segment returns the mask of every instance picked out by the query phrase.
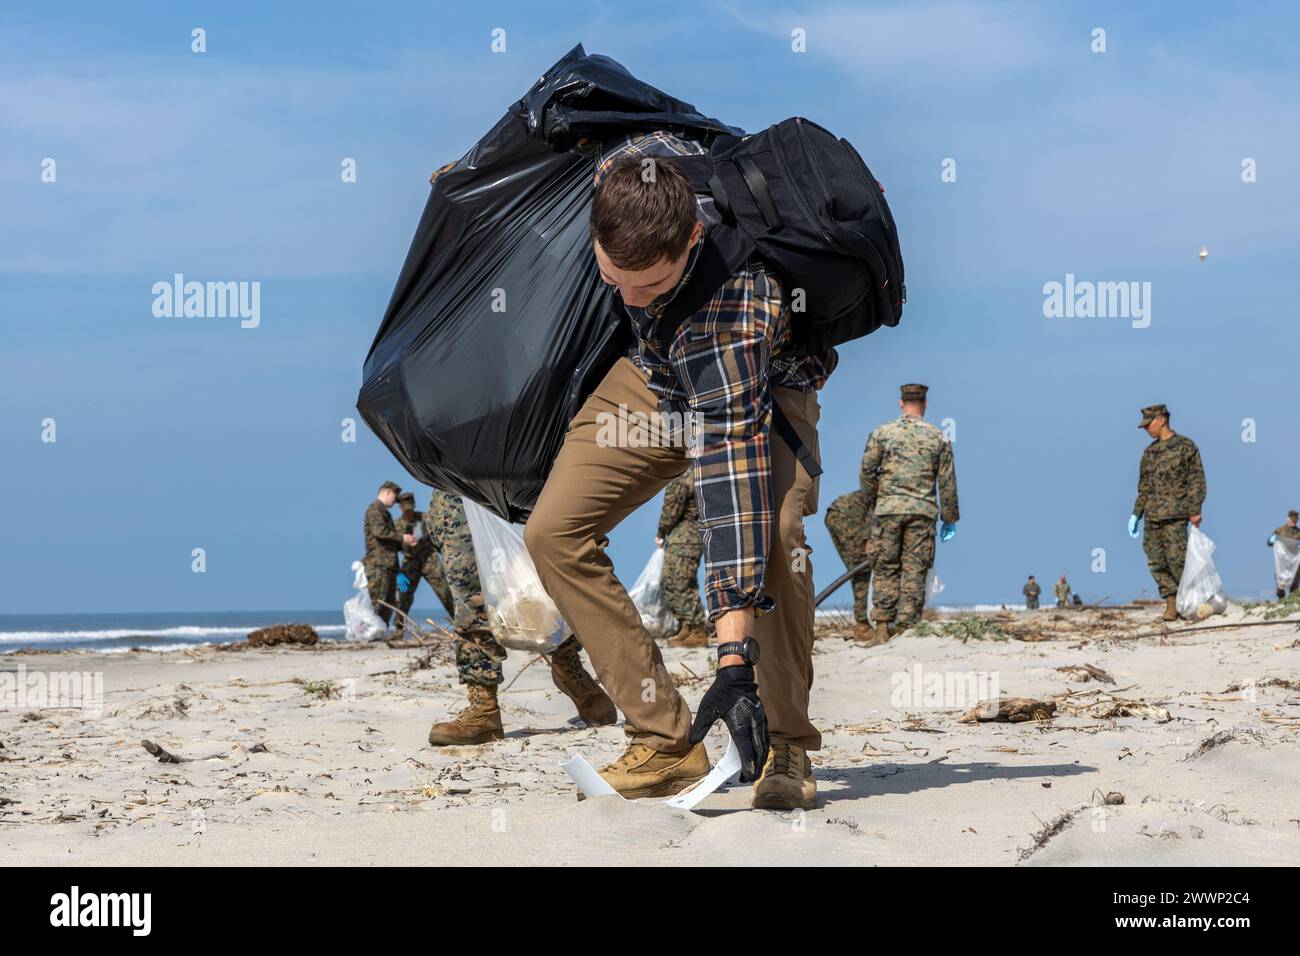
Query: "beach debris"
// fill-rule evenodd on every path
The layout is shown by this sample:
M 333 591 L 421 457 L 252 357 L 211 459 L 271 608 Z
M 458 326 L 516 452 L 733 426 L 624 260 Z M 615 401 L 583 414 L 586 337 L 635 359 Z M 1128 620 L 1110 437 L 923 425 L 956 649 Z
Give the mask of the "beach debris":
M 910 628 L 910 632 L 918 636 L 934 636 L 938 635 L 956 638 L 964 643 L 972 639 L 1002 641 L 1008 640 L 1008 635 L 993 618 L 965 615 L 954 620 L 939 622 L 922 621 Z
M 178 719 L 187 717 L 190 698 L 175 694 L 150 697 L 134 703 L 123 709 L 122 713 L 134 719 Z M 184 685 L 178 685 L 178 690 L 193 691 Z
M 247 636 L 247 644 L 253 647 L 270 647 L 285 644 L 291 644 L 311 646 L 319 643 L 319 636 L 315 629 L 309 625 L 292 623 L 275 625 L 252 631 Z
M 1065 830 L 1073 823 L 1074 819 L 1082 810 L 1087 809 L 1087 804 L 1065 812 L 1044 825 L 1033 837 L 1033 841 L 1030 847 L 1018 849 L 1019 860 L 1022 862 L 1044 847 L 1056 836 Z
M 1100 682 L 1114 684 L 1114 678 L 1105 671 L 1093 665 L 1085 664 L 1063 666 L 1055 668 L 1059 672 L 1066 673 L 1069 679 L 1082 682 L 1096 680 Z
M 159 760 L 159 762 L 176 764 L 186 762 L 189 758 L 180 757 L 173 754 L 152 741 L 147 739 L 141 740 L 141 746 L 148 752 Z
M 1057 702 L 1049 700 L 1040 700 L 1022 697 L 1014 697 L 980 702 L 957 720 L 962 723 L 1047 721 L 1053 718 L 1057 708 Z
M 1183 758 L 1184 761 L 1198 758 L 1221 746 L 1233 741 L 1252 742 L 1267 749 L 1279 742 L 1260 731 L 1243 728 L 1235 728 L 1219 732 L 1204 740 L 1192 751 Z
M 1269 677 L 1261 679 L 1250 679 L 1233 683 L 1220 693 L 1226 694 L 1265 687 L 1279 687 L 1289 690 L 1300 690 L 1300 681 L 1277 677 Z
M 341 693 L 339 685 L 335 681 L 329 680 L 308 680 L 300 678 L 294 678 L 291 682 L 301 685 L 306 694 L 326 700 L 339 698 Z
M 1097 688 L 1089 690 L 1072 691 L 1058 696 L 1062 713 L 1074 717 L 1088 717 L 1101 720 L 1110 720 L 1122 717 L 1135 717 L 1154 720 L 1159 723 L 1169 722 L 1172 718 L 1168 710 L 1142 701 L 1119 696 L 1119 692 L 1130 688 L 1124 687 L 1112 692 Z

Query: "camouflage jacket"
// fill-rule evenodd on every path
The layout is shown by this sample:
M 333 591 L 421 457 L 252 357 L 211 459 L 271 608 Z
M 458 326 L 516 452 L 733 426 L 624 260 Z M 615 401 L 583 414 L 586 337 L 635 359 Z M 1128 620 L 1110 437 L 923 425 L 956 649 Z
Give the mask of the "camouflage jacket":
M 1289 524 L 1283 524 L 1276 529 L 1273 533 L 1277 538 L 1285 538 L 1300 541 L 1300 527 L 1293 526 Z
M 380 501 L 376 500 L 370 504 L 365 513 L 364 526 L 365 552 L 364 563 L 371 568 L 396 568 L 398 564 L 398 556 L 402 543 L 402 537 L 397 531 L 389 511 Z
M 865 504 L 869 512 L 876 515 L 921 515 L 932 519 L 937 516 L 946 522 L 957 522 L 959 518 L 957 487 L 951 446 L 937 427 L 916 416 L 903 416 L 878 427 L 871 433 L 862 461 L 860 481 Z M 939 507 L 935 502 L 936 483 L 939 491 Z
M 432 551 L 432 540 L 428 535 L 417 532 L 417 528 L 423 529 L 424 512 L 412 511 L 409 519 L 404 512 L 395 519 L 395 528 L 399 535 L 410 534 L 417 535 L 417 544 L 413 547 L 401 545 L 403 570 L 409 568 L 417 572 Z
M 1071 589 L 1068 582 L 1058 581 L 1055 586 L 1053 593 L 1058 600 L 1068 602 L 1071 595 Z
M 1038 597 L 1041 593 L 1041 588 L 1036 581 L 1031 583 L 1027 582 L 1022 589 L 1022 593 L 1027 597 L 1034 598 Z
M 666 487 L 657 529 L 657 537 L 667 540 L 676 529 L 681 528 L 691 533 L 698 539 L 698 510 L 693 487 L 691 470 L 688 469 Z M 682 536 L 680 532 L 674 538 Z
M 1176 434 L 1167 439 L 1152 441 L 1145 449 L 1141 460 L 1137 496 L 1132 513 L 1149 521 L 1158 521 L 1185 518 L 1200 514 L 1206 494 L 1206 486 L 1201 458 L 1195 442 L 1182 435 Z

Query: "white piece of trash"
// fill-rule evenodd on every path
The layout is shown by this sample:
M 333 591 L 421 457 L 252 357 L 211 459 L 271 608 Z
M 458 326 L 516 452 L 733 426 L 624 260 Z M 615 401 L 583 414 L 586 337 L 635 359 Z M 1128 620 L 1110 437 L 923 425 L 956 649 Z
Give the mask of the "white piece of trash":
M 675 809 L 690 810 L 725 783 L 738 774 L 741 768 L 741 760 L 734 741 L 729 741 L 727 750 L 723 757 L 706 776 L 685 790 L 662 802 L 666 805 Z M 573 754 L 569 760 L 560 764 L 586 798 L 615 795 L 621 797 L 580 754 Z

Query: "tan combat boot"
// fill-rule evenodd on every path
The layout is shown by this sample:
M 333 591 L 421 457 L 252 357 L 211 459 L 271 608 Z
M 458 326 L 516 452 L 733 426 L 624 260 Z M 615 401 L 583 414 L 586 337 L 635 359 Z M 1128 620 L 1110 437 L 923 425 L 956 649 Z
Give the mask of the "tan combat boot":
M 816 784 L 812 774 L 811 762 L 803 747 L 783 740 L 774 739 L 760 776 L 754 785 L 752 808 L 788 811 L 796 809 L 811 810 L 815 808 L 816 798 Z
M 850 635 L 855 642 L 868 646 L 873 646 L 887 642 L 890 636 L 885 625 L 873 626 L 869 624 L 864 623 L 855 625 Z
M 560 645 L 549 657 L 552 679 L 556 687 L 573 702 L 581 719 L 590 726 L 603 726 L 617 723 L 617 711 L 611 699 L 591 675 L 584 669 L 578 650 L 577 642 L 570 640 Z
M 431 746 L 479 744 L 503 739 L 504 735 L 496 687 L 467 683 L 468 706 L 449 721 L 434 724 L 429 731 L 428 739 Z
M 667 645 L 673 647 L 709 647 L 710 636 L 708 630 L 702 625 L 688 625 L 684 624 L 677 632 L 666 640 Z
M 1162 620 L 1167 622 L 1180 620 L 1176 605 L 1176 596 L 1170 596 L 1166 598 L 1166 605 Z
M 712 769 L 703 742 L 682 753 L 662 753 L 642 744 L 631 744 L 617 760 L 599 771 L 602 778 L 626 799 L 672 796 L 704 777 Z

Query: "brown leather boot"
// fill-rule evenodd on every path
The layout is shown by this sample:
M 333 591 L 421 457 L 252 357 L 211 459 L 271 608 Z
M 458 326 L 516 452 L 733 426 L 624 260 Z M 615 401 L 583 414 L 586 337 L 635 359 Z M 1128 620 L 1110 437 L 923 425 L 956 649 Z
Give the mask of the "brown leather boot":
M 1176 596 L 1170 596 L 1166 598 L 1166 605 L 1162 620 L 1167 622 L 1180 620 L 1176 605 Z
M 590 726 L 603 726 L 617 723 L 617 711 L 611 699 L 591 675 L 585 670 L 580 657 L 577 640 L 570 638 L 560 645 L 549 657 L 552 679 L 556 687 L 573 702 L 581 719 Z
M 768 756 L 759 778 L 754 785 L 752 808 L 788 811 L 796 809 L 811 810 L 815 808 L 816 798 L 816 784 L 812 774 L 811 762 L 803 747 L 783 740 L 773 739 Z
M 471 683 L 467 685 L 468 706 L 458 713 L 452 720 L 434 724 L 429 731 L 428 740 L 431 745 L 474 745 L 503 739 L 504 735 L 500 711 L 497 700 L 497 690 L 495 686 L 485 686 Z
M 710 771 L 710 762 L 702 741 L 683 753 L 662 753 L 642 744 L 631 744 L 616 761 L 598 772 L 618 793 L 628 799 L 672 796 L 704 777 Z
M 673 647 L 709 647 L 710 637 L 708 630 L 702 625 L 691 624 L 693 625 L 683 625 L 676 634 L 666 640 L 666 645 Z

